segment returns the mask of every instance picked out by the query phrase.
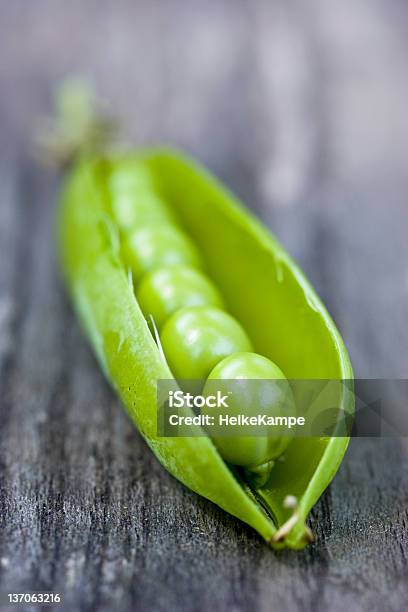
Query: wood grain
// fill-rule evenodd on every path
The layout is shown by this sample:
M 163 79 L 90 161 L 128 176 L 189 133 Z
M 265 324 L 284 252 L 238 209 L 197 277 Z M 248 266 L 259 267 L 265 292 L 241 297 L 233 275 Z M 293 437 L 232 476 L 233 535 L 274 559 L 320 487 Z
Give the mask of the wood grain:
M 53 220 L 59 177 L 37 165 L 30 153 L 30 137 L 35 119 L 49 111 L 52 86 L 65 74 L 75 72 L 88 76 L 127 126 L 129 139 L 138 144 L 168 142 L 182 146 L 201 159 L 261 216 L 305 269 L 338 323 L 348 345 L 358 377 L 408 377 L 408 210 L 407 206 L 408 108 L 408 6 L 403 1 L 369 0 L 321 0 L 183 1 L 41 0 L 0 1 L 0 390 L 0 592 L 42 590 L 62 592 L 64 610 L 317 611 L 403 610 L 408 604 L 407 567 L 408 446 L 401 440 L 354 440 L 336 479 L 311 514 L 317 542 L 303 552 L 273 553 L 250 529 L 180 485 L 161 468 L 127 418 L 100 373 L 72 313 L 59 279 L 53 245 Z

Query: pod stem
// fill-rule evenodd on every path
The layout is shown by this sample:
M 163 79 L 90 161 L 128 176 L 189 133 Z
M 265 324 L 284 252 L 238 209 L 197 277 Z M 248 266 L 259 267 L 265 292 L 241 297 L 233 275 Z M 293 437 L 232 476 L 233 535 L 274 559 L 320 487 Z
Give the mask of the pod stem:
M 59 166 L 65 166 L 78 157 L 85 155 L 100 154 L 111 148 L 118 133 L 118 123 L 106 114 L 102 104 L 98 101 L 92 88 L 87 81 L 74 77 L 68 77 L 57 88 L 54 95 L 55 105 L 55 117 L 43 119 L 38 125 L 34 135 L 36 151 L 42 162 Z
M 301 520 L 299 504 L 297 499 L 294 495 L 289 495 L 284 498 L 283 505 L 285 508 L 293 510 L 292 516 L 276 531 L 272 538 L 272 543 L 278 544 L 283 542 L 295 526 Z M 304 540 L 309 543 L 314 542 L 314 537 L 312 532 L 308 526 L 304 522 Z

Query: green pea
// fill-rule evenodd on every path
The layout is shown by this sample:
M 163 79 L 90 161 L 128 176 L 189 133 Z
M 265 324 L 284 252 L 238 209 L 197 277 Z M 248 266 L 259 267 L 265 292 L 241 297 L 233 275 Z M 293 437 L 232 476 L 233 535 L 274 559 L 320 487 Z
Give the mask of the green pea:
M 157 326 L 160 329 L 168 317 L 182 307 L 208 306 L 223 307 L 223 301 L 219 292 L 210 280 L 199 271 L 187 266 L 181 265 L 155 269 L 144 276 L 137 290 L 136 295 L 140 306 L 145 316 L 152 315 Z
M 108 180 L 108 186 L 112 195 L 115 196 L 121 193 L 128 193 L 137 189 L 154 189 L 154 180 L 150 171 L 135 164 L 133 160 L 126 162 L 122 162 L 119 167 L 116 168 L 112 171 Z
M 124 263 L 130 267 L 133 273 L 133 277 L 137 281 L 147 272 L 157 267 L 168 266 L 183 264 L 190 265 L 194 267 L 201 267 L 200 257 L 192 241 L 183 232 L 173 225 L 161 225 L 156 227 L 150 226 L 136 230 L 125 237 L 122 248 L 122 255 Z
M 155 194 L 148 190 L 126 190 L 112 198 L 112 209 L 116 220 L 120 228 L 125 231 L 133 230 L 139 227 L 156 224 L 165 224 L 171 223 L 174 219 L 166 203 Z
M 246 352 L 233 354 L 217 364 L 210 374 L 203 390 L 203 395 L 211 395 L 219 388 L 224 395 L 229 391 L 228 408 L 222 407 L 214 409 L 203 407 L 203 413 L 215 415 L 215 410 L 223 415 L 234 416 L 255 416 L 263 413 L 269 416 L 283 416 L 290 407 L 292 416 L 294 412 L 293 397 L 288 383 L 283 373 L 275 363 L 263 356 L 253 353 Z M 231 464 L 248 468 L 258 483 L 266 480 L 273 466 L 274 460 L 281 455 L 291 440 L 286 430 L 284 438 L 270 435 L 244 436 L 225 436 L 213 437 L 214 442 L 223 458 Z M 264 433 L 263 427 L 259 425 L 258 434 Z
M 179 380 L 204 380 L 219 361 L 231 354 L 240 351 L 248 351 L 252 350 L 251 342 L 242 327 L 232 316 L 217 308 L 205 306 L 183 308 L 171 316 L 164 325 L 160 338 L 166 358 L 175 378 Z

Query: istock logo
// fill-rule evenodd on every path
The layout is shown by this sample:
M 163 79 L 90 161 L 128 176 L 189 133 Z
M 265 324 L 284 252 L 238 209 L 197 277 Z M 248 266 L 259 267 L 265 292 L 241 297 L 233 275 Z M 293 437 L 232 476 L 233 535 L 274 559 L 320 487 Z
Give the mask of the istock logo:
M 230 392 L 226 395 L 222 395 L 219 390 L 215 395 L 202 396 L 204 395 L 194 395 L 190 393 L 185 393 L 180 390 L 176 391 L 169 391 L 168 399 L 170 408 L 180 408 L 186 406 L 190 408 L 201 408 L 205 406 L 212 408 L 222 408 L 220 407 L 228 408 L 229 406 L 227 402 L 228 396 L 232 393 Z

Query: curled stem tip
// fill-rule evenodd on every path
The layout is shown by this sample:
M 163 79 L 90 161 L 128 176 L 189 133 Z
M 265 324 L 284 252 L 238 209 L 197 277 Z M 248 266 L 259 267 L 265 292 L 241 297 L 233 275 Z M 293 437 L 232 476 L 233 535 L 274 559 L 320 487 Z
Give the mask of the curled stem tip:
M 287 537 L 294 527 L 298 524 L 301 519 L 299 503 L 296 497 L 292 495 L 289 495 L 284 498 L 283 504 L 284 508 L 293 510 L 293 512 L 289 519 L 276 531 L 271 540 L 275 544 L 283 542 Z M 304 531 L 302 539 L 308 543 L 313 542 L 314 538 L 313 534 L 309 527 L 304 522 L 303 527 Z

